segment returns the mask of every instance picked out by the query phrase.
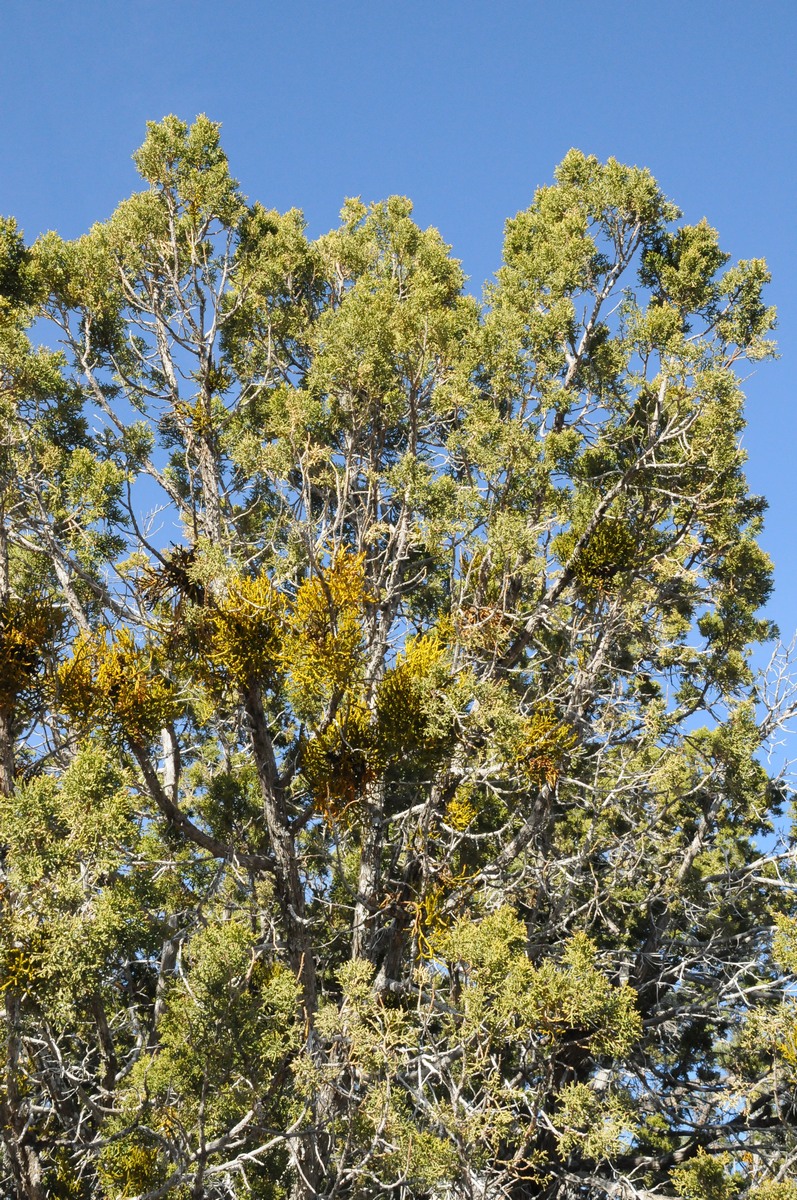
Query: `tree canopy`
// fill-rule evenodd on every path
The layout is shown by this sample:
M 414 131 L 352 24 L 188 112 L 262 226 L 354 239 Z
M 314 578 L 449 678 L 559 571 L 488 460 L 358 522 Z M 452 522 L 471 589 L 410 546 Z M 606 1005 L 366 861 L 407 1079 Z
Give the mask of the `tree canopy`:
M 776 648 L 768 674 L 753 672 L 751 651 L 777 634 L 760 612 L 771 590 L 771 564 L 757 542 L 765 505 L 744 480 L 742 371 L 772 351 L 764 261 L 732 262 L 707 221 L 689 226 L 647 171 L 571 151 L 525 211 L 507 221 L 502 265 L 478 302 L 440 233 L 414 224 L 409 200 L 346 201 L 337 228 L 312 241 L 299 211 L 280 213 L 248 201 L 231 175 L 215 123 L 165 118 L 134 155 L 143 188 L 77 241 L 49 233 L 29 246 L 11 218 L 0 223 L 0 974 L 5 1031 L 0 1096 L 2 1195 L 11 1198 L 336 1198 L 797 1200 L 797 937 L 795 861 L 786 786 L 765 757 L 794 706 L 786 657 Z

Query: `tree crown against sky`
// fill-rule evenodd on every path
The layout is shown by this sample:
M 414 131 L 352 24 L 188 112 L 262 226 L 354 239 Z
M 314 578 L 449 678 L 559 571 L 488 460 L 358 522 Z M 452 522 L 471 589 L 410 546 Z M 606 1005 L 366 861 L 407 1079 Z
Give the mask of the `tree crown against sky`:
M 731 262 L 709 224 L 685 225 L 648 172 L 570 152 L 529 207 L 507 223 L 502 264 L 481 305 L 464 291 L 462 269 L 436 231 L 417 227 L 408 200 L 346 201 L 338 228 L 311 242 L 300 215 L 249 204 L 232 177 L 213 122 L 152 124 L 135 160 L 145 186 L 76 242 L 49 233 L 29 248 L 9 218 L 0 238 L 0 390 L 3 426 L 0 507 L 0 819 L 4 848 L 0 928 L 6 1044 L 0 1097 L 6 1194 L 25 1197 L 296 1196 L 602 1197 L 608 1194 L 793 1200 L 795 1066 L 793 852 L 781 814 L 788 793 L 760 760 L 792 706 L 782 657 L 764 680 L 751 672 L 750 649 L 775 633 L 759 612 L 771 589 L 770 563 L 756 542 L 764 507 L 744 481 L 742 366 L 772 353 L 764 262 Z

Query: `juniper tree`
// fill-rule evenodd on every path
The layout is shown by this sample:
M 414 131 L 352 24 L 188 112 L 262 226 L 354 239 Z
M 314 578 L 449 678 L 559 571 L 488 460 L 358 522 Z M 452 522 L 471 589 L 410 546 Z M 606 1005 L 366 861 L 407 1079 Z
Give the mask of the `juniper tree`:
M 135 159 L 144 187 L 76 242 L 48 234 L 27 248 L 11 222 L 0 239 L 0 376 L 3 430 L 0 508 L 0 824 L 4 849 L 0 922 L 6 1038 L 1 1109 L 6 1197 L 540 1197 L 667 1196 L 793 1200 L 797 1071 L 795 872 L 784 781 L 767 772 L 762 755 L 793 707 L 784 661 L 776 655 L 768 683 L 751 670 L 751 649 L 776 633 L 759 613 L 771 590 L 771 564 L 756 542 L 764 508 L 743 477 L 741 366 L 772 353 L 763 261 L 731 263 L 709 224 L 687 225 L 647 171 L 570 152 L 527 209 L 507 222 L 503 262 L 479 303 L 437 231 L 416 226 L 408 200 L 346 201 L 338 228 L 311 241 L 301 215 L 248 203 L 231 175 L 213 122 L 152 124 Z

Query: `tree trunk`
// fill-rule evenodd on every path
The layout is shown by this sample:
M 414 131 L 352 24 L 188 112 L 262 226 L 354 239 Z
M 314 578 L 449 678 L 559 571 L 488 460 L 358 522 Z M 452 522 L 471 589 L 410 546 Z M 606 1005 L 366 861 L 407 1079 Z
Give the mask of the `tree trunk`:
M 0 707 L 0 793 L 5 796 L 11 796 L 14 791 L 15 761 L 13 729 L 13 704 L 6 704 Z M 2 515 L 0 515 L 0 613 L 6 606 L 10 598 L 10 584 L 8 546 L 8 535 Z
M 352 958 L 357 959 L 373 960 L 376 930 L 375 925 L 381 876 L 384 817 L 384 782 L 380 780 L 369 786 L 363 805 L 364 819 L 362 834 L 360 861 L 352 936 Z
M 15 1185 L 18 1200 L 46 1200 L 42 1179 L 43 1173 L 40 1159 L 33 1142 L 33 1131 L 29 1128 L 24 1097 L 20 1094 L 18 1072 L 21 1044 L 20 1026 L 21 1020 L 19 1001 L 14 989 L 6 990 L 6 1061 L 4 1094 L 0 1100 L 0 1129 Z
M 280 782 L 272 744 L 268 733 L 262 701 L 257 684 L 245 688 L 243 699 L 249 723 L 251 742 L 259 780 L 265 818 L 273 853 L 278 901 L 283 919 L 288 960 L 301 986 L 303 1008 L 308 1030 L 312 1029 L 317 1003 L 317 986 L 315 961 L 305 913 L 305 893 L 298 866 L 298 856 L 286 806 L 284 792 Z

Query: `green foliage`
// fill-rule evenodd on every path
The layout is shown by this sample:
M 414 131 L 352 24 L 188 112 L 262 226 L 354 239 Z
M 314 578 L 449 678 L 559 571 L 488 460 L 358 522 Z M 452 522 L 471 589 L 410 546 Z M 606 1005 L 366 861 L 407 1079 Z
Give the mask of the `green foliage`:
M 797 863 L 785 780 L 772 776 L 765 753 L 789 713 L 788 661 L 776 655 L 770 683 L 754 675 L 752 649 L 775 632 L 759 612 L 772 591 L 772 565 L 758 544 L 765 505 L 744 480 L 742 372 L 772 351 L 765 263 L 733 263 L 708 222 L 687 226 L 648 171 L 572 152 L 506 227 L 502 262 L 481 303 L 465 292 L 462 268 L 436 230 L 417 226 L 408 199 L 346 200 L 336 228 L 311 240 L 300 212 L 279 213 L 242 197 L 212 121 L 151 123 L 135 160 L 143 185 L 105 221 L 71 242 L 51 232 L 29 247 L 12 219 L 0 221 L 0 989 L 4 1025 L 0 1066 L 0 1193 L 33 1199 L 19 1148 L 49 1196 L 260 1198 L 271 1200 L 498 1197 L 597 1200 L 620 1191 L 708 1200 L 793 1200 Z
M 134 809 L 127 781 L 110 755 L 95 744 L 87 743 L 59 782 L 47 775 L 34 780 L 12 797 L 0 799 L 0 818 L 9 862 L 0 927 L 5 954 L 4 987 L 23 989 L 65 1019 L 85 1002 L 86 989 L 102 991 L 110 964 L 139 947 L 141 935 L 152 937 L 154 930 L 142 926 L 142 896 L 136 877 L 125 874 L 129 855 L 138 841 Z
M 504 1035 L 513 1029 L 522 1037 L 525 1030 L 554 1044 L 560 1039 L 583 1040 L 595 1054 L 625 1054 L 639 1036 L 641 1028 L 633 991 L 629 987 L 613 988 L 605 975 L 596 968 L 596 948 L 583 934 L 577 935 L 565 946 L 560 964 L 548 958 L 537 968 L 520 949 L 526 935 L 523 925 L 510 910 L 502 909 L 476 923 L 469 917 L 463 918 L 433 943 L 433 951 L 466 976 L 467 984 L 463 992 L 464 1021 L 494 1022 Z
M 612 1096 L 602 1101 L 588 1085 L 578 1083 L 569 1084 L 561 1091 L 557 1122 L 561 1131 L 558 1136 L 559 1151 L 564 1155 L 574 1150 L 580 1151 L 586 1158 L 598 1161 L 616 1157 L 622 1148 L 624 1136 L 628 1141 L 634 1129 L 633 1109 L 629 1099 Z
M 632 532 L 620 520 L 607 520 L 600 523 L 591 535 L 577 536 L 573 530 L 560 535 L 556 540 L 556 549 L 563 562 L 570 566 L 579 583 L 587 594 L 603 594 L 622 586 L 623 574 L 631 569 L 638 559 L 639 545 Z
M 704 1152 L 700 1152 L 692 1161 L 672 1172 L 672 1181 L 683 1200 L 731 1200 L 738 1192 L 733 1180 L 726 1170 L 728 1160 L 725 1156 L 713 1157 Z
M 98 1181 L 105 1192 L 120 1198 L 136 1196 L 162 1183 L 165 1175 L 163 1164 L 159 1162 L 159 1144 L 154 1140 L 148 1144 L 142 1138 L 133 1136 L 122 1136 L 104 1148 L 99 1158 L 97 1174 Z

